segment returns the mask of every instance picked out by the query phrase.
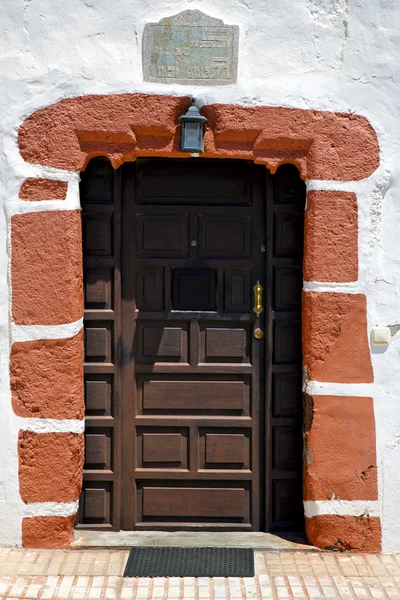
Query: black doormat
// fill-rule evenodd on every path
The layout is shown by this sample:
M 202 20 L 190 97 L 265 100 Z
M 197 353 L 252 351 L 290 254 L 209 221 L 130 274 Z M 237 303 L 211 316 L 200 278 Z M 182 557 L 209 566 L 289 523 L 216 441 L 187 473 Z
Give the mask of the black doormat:
M 205 547 L 201 548 L 151 547 L 133 547 L 130 552 L 123 577 L 254 577 L 254 553 L 252 549 L 246 548 L 229 548 Z

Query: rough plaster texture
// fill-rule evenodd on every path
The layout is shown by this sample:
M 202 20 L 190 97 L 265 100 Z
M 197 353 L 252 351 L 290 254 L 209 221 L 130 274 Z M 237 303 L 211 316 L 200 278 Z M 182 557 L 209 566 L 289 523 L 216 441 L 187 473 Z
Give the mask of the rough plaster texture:
M 379 552 L 381 548 L 381 525 L 380 520 L 376 517 L 368 517 L 362 514 L 358 516 L 328 515 L 317 516 L 305 519 L 307 536 L 310 542 L 321 548 L 343 551 L 348 550 L 363 552 Z
M 19 192 L 19 198 L 23 200 L 33 201 L 50 200 L 60 199 L 62 200 L 66 198 L 68 184 L 67 182 L 41 178 L 27 178 L 22 185 Z
M 19 435 L 19 457 L 20 491 L 22 499 L 25 503 L 44 502 L 71 502 L 78 499 L 81 491 L 81 479 L 79 475 L 83 465 L 84 455 L 84 440 L 82 434 L 64 433 L 47 433 L 39 434 L 22 430 Z
M 326 500 L 330 499 L 349 500 L 374 500 L 378 499 L 377 479 L 375 426 L 373 404 L 372 398 L 316 395 L 312 399 L 312 415 L 304 421 L 306 429 L 304 475 L 304 500 Z
M 350 383 L 372 383 L 373 375 L 367 336 L 366 317 L 366 297 L 361 294 L 351 294 L 323 292 L 304 292 L 303 297 L 303 352 L 305 368 L 309 378 L 315 380 L 323 382 Z
M 0 195 L 3 211 L 0 221 L 0 398 L 2 417 L 0 421 L 0 544 L 20 544 L 24 511 L 18 488 L 17 434 L 22 420 L 12 413 L 9 376 L 9 354 L 12 335 L 30 339 L 41 339 L 45 330 L 39 326 L 10 325 L 10 295 L 8 260 L 11 252 L 7 224 L 11 216 L 23 212 L 73 210 L 79 207 L 77 179 L 75 174 L 25 163 L 18 152 L 17 131 L 23 120 L 35 111 L 67 97 L 94 94 L 142 92 L 175 95 L 197 95 L 201 104 L 228 104 L 283 107 L 355 113 L 367 118 L 377 133 L 380 147 L 381 166 L 365 180 L 354 182 L 307 181 L 308 189 L 336 190 L 356 193 L 359 213 L 359 271 L 357 281 L 352 283 L 306 282 L 305 288 L 312 291 L 347 292 L 366 295 L 368 333 L 373 325 L 397 325 L 400 321 L 400 257 L 398 249 L 398 236 L 400 177 L 400 97 L 398 93 L 400 67 L 397 59 L 400 27 L 400 0 L 369 0 L 349 3 L 344 0 L 245 0 L 227 0 L 222 4 L 216 0 L 158 0 L 150 4 L 145 0 L 121 0 L 111 8 L 107 0 L 69 0 L 61 6 L 49 0 L 3 0 L 0 39 L 0 113 Z M 141 71 L 141 38 L 145 22 L 153 22 L 187 8 L 195 8 L 240 27 L 239 73 L 237 85 L 218 88 L 188 88 L 184 86 L 143 83 Z M 400 551 L 400 522 L 398 518 L 398 490 L 400 486 L 400 426 L 398 365 L 400 337 L 397 333 L 388 349 L 372 348 L 373 384 L 308 383 L 323 395 L 373 396 L 376 422 L 379 495 L 376 512 L 382 516 L 383 550 L 387 552 Z M 26 177 L 38 177 L 69 181 L 66 200 L 24 201 L 18 198 L 19 189 Z M 35 524 L 34 544 L 45 534 L 52 517 Z M 363 513 L 363 509 L 354 501 L 346 510 Z M 49 328 L 51 337 L 66 337 L 63 328 L 59 335 Z M 24 519 L 24 542 L 28 544 L 27 523 Z M 54 423 L 44 419 L 42 427 L 54 427 Z
M 52 340 L 43 340 L 14 343 L 12 347 L 10 369 L 13 407 L 16 414 L 21 417 L 26 417 L 54 419 L 83 419 L 84 415 L 83 391 L 83 332 L 71 338 Z
M 244 107 L 229 105 L 209 105 L 202 110 L 208 121 L 205 136 L 205 157 L 254 159 L 257 163 L 265 164 L 274 172 L 281 162 L 295 162 L 304 178 L 357 180 L 372 174 L 379 165 L 379 147 L 375 132 L 367 120 L 359 115 L 268 107 Z M 179 128 L 176 118 L 190 106 L 190 98 L 131 95 L 87 96 L 64 100 L 36 112 L 26 119 L 19 130 L 18 142 L 21 154 L 26 161 L 52 167 L 81 171 L 92 156 L 104 154 L 109 157 L 114 167 L 137 156 L 150 155 L 179 156 Z
M 21 325 L 54 325 L 78 320 L 83 314 L 81 217 L 78 211 L 47 211 L 13 216 L 11 228 L 12 255 L 11 266 L 11 280 L 13 293 L 12 312 L 14 322 Z
M 379 145 L 371 125 L 361 116 L 340 113 L 290 110 L 268 107 L 252 107 L 251 111 L 243 107 L 230 107 L 223 105 L 204 107 L 203 114 L 209 118 L 208 131 L 205 136 L 206 145 L 213 129 L 216 151 L 227 155 L 247 157 L 250 147 L 255 146 L 251 156 L 256 162 L 265 163 L 273 173 L 281 161 L 295 162 L 304 178 L 311 179 L 355 180 L 367 177 L 379 166 Z
M 51 516 L 31 517 L 22 519 L 22 542 L 25 548 L 67 548 L 73 540 L 73 527 L 75 516 L 74 515 L 67 517 Z
M 307 207 L 305 213 L 304 250 L 304 279 L 308 281 L 331 282 L 348 282 L 357 281 L 358 275 L 358 218 L 357 199 L 354 193 L 331 191 L 314 191 L 309 192 L 307 198 Z

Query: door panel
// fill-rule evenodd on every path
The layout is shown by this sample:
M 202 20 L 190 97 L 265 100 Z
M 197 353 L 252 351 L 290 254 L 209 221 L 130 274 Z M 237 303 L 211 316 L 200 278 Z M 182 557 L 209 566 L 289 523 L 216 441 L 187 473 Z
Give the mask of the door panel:
M 199 204 L 204 205 L 249 204 L 249 190 L 251 183 L 252 170 L 245 161 L 219 161 L 217 173 L 210 169 L 198 160 L 174 159 L 173 161 L 153 160 L 137 160 L 136 197 L 136 203 L 161 204 Z
M 269 297 L 269 328 L 273 346 L 271 362 L 267 363 L 271 385 L 271 409 L 267 411 L 271 416 L 270 428 L 271 442 L 267 449 L 267 467 L 270 471 L 271 481 L 266 485 L 269 489 L 270 506 L 267 512 L 267 528 L 273 531 L 287 530 L 300 531 L 304 529 L 304 517 L 302 501 L 302 359 L 301 336 L 301 306 L 304 208 L 306 192 L 304 183 L 299 177 L 297 169 L 291 165 L 283 165 L 269 183 L 267 204 L 268 256 L 267 273 L 273 284 Z
M 79 528 L 112 529 L 299 530 L 303 525 L 301 478 L 301 347 L 302 229 L 305 189 L 294 166 L 285 165 L 272 177 L 265 168 L 245 161 L 187 159 L 139 159 L 114 171 L 105 159 L 93 159 L 81 179 L 84 242 L 86 448 L 84 482 L 78 518 Z M 253 311 L 253 287 L 258 280 L 264 288 L 264 310 L 258 318 Z M 256 326 L 265 332 L 261 341 L 252 335 Z
M 77 528 L 95 528 L 104 530 L 119 528 L 120 516 L 120 434 L 121 408 L 119 367 L 120 320 L 121 316 L 120 261 L 121 240 L 120 235 L 120 172 L 113 170 L 110 163 L 104 158 L 98 158 L 90 162 L 82 178 L 80 187 L 82 210 L 84 285 L 85 311 L 84 316 L 85 348 L 85 403 L 86 407 L 85 458 L 82 495 L 79 508 Z
M 208 482 L 200 487 L 200 484 L 195 485 L 182 482 L 155 481 L 139 482 L 137 494 L 137 507 L 138 521 L 135 525 L 139 528 L 152 526 L 156 527 L 162 523 L 165 528 L 175 524 L 174 529 L 184 523 L 186 528 L 194 524 L 198 527 L 207 523 L 208 529 L 212 523 L 220 526 L 225 523 L 233 528 L 237 525 L 241 528 L 248 528 L 250 515 L 250 495 L 248 487 L 244 482 L 234 486 L 219 482 Z
M 151 365 L 165 362 L 178 363 L 182 362 L 187 364 L 188 356 L 188 322 L 181 323 L 177 322 L 166 323 L 151 321 L 142 321 L 137 323 L 136 335 L 135 354 L 137 365 L 146 363 Z
M 202 380 L 181 379 L 177 380 L 163 379 L 146 379 L 138 377 L 140 387 L 138 409 L 144 412 L 156 411 L 173 414 L 184 412 L 194 411 L 199 414 L 212 411 L 217 412 L 234 412 L 242 414 L 249 414 L 249 387 L 244 381 L 228 381 L 224 379 L 213 380 L 209 378 Z
M 244 430 L 236 429 L 233 433 L 216 429 L 200 429 L 200 446 L 201 454 L 200 468 L 205 469 L 213 469 L 217 468 L 230 469 L 245 469 L 249 470 L 251 467 L 251 458 L 250 447 L 251 443 L 250 430 Z
M 173 268 L 171 285 L 172 287 L 172 310 L 193 311 L 193 310 L 210 311 L 216 311 L 217 307 L 216 288 L 217 284 L 216 279 L 216 269 L 196 268 L 198 269 L 182 268 Z
M 136 217 L 135 238 L 137 242 L 137 256 L 159 256 L 160 254 L 164 257 L 170 256 L 179 257 L 186 257 L 188 254 L 188 215 L 184 215 L 172 216 L 168 215 L 158 216 L 142 215 L 138 214 Z
M 261 365 L 265 342 L 256 340 L 251 333 L 254 323 L 250 288 L 258 279 L 265 285 L 265 256 L 260 249 L 265 240 L 264 213 L 265 169 L 248 163 L 239 164 L 243 179 L 238 189 L 234 189 L 231 179 L 237 164 L 218 161 L 183 163 L 180 178 L 165 169 L 166 161 L 143 160 L 123 168 L 124 191 L 123 196 L 123 295 L 126 311 L 123 317 L 125 364 L 124 392 L 131 400 L 129 418 L 124 419 L 124 477 L 130 478 L 123 501 L 131 508 L 123 514 L 123 527 L 206 528 L 258 529 L 261 491 L 259 462 L 260 426 L 259 415 L 263 397 Z M 142 281 L 144 287 L 138 294 L 133 286 Z M 149 203 L 146 195 L 158 199 L 156 204 Z M 256 322 L 263 328 L 263 315 Z M 124 326 L 129 313 L 129 327 Z M 189 174 L 195 179 L 189 184 Z
M 251 302 L 251 269 L 233 269 L 225 268 L 225 279 L 224 306 L 225 312 L 241 312 L 246 310 Z
M 164 269 L 161 267 L 138 267 L 136 270 L 136 283 L 135 287 L 136 291 L 136 302 L 138 310 L 153 311 L 162 311 L 164 308 Z
M 237 259 L 250 257 L 251 249 L 251 226 L 252 228 L 251 216 L 234 216 L 230 217 L 216 216 L 209 217 L 204 215 L 199 215 L 199 256 L 211 258 L 228 258 L 233 257 Z
M 200 358 L 201 362 L 212 362 L 217 363 L 234 362 L 250 364 L 250 348 L 251 340 L 250 325 L 239 323 L 231 323 L 227 326 L 222 323 L 202 323 L 200 331 Z

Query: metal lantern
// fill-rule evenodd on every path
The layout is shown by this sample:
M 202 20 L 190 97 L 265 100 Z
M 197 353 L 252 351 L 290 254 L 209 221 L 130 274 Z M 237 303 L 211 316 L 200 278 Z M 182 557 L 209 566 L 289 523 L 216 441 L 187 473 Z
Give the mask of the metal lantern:
M 192 99 L 192 104 L 189 108 L 186 114 L 181 116 L 178 120 L 182 123 L 181 130 L 181 152 L 200 153 L 204 152 L 204 125 L 207 121 L 207 118 L 201 115 L 199 110 L 195 105 L 196 99 Z

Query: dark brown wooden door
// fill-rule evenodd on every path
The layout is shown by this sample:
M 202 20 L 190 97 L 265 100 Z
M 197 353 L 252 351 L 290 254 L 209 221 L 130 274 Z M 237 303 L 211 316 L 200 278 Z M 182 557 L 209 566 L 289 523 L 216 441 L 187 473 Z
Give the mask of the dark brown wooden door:
M 299 530 L 302 526 L 301 461 L 301 339 L 300 304 L 304 186 L 294 168 L 286 165 L 272 178 L 265 168 L 245 161 L 186 159 L 139 159 L 113 172 L 105 159 L 94 159 L 82 177 L 81 189 L 84 221 L 86 392 L 86 462 L 78 528 L 157 529 Z M 255 282 L 262 284 L 264 310 L 258 318 L 253 311 Z M 265 332 L 262 340 L 254 337 L 256 327 Z
M 252 289 L 258 279 L 265 286 L 265 251 L 264 211 L 265 170 L 243 161 L 157 160 L 142 159 L 124 169 L 123 212 L 123 305 L 124 395 L 131 400 L 125 404 L 123 470 L 124 481 L 122 528 L 199 528 L 259 529 L 260 508 L 260 408 L 263 398 L 261 366 L 263 362 L 264 341 L 253 338 Z M 256 322 L 264 329 L 264 312 Z
M 303 229 L 306 188 L 295 167 L 289 164 L 281 166 L 275 175 L 267 177 L 267 282 L 267 320 L 269 349 L 266 362 L 266 443 L 267 504 L 265 510 L 267 531 L 303 531 L 304 525 L 302 478 L 302 456 L 303 452 L 302 421 L 303 414 L 302 401 L 301 297 L 303 280 L 302 273 L 303 251 Z

